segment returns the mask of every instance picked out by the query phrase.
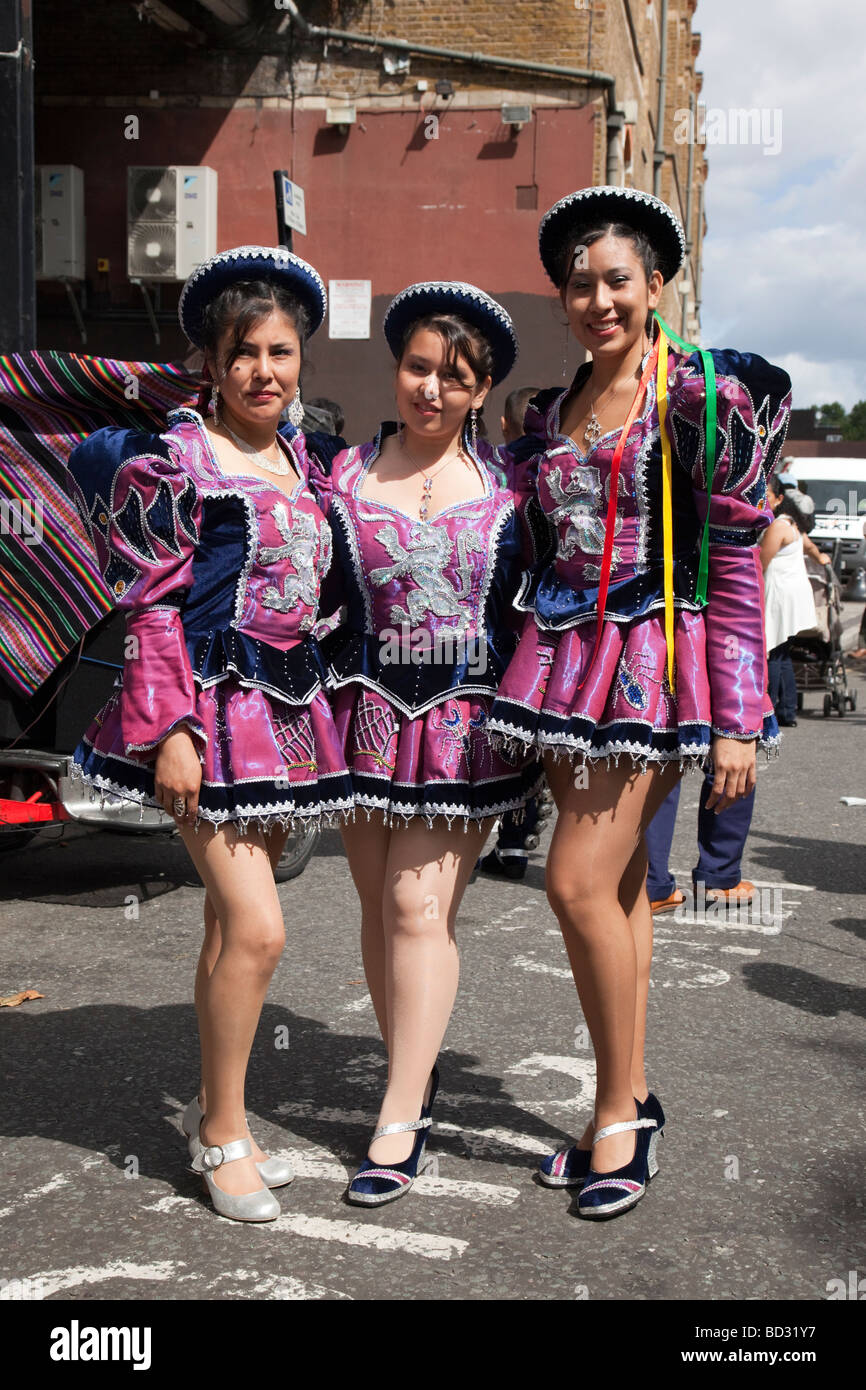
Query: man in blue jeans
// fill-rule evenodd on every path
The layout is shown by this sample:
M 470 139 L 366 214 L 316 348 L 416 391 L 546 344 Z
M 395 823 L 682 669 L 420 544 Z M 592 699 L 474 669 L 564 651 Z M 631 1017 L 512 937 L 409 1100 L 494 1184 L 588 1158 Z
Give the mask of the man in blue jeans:
M 702 883 L 707 901 L 722 901 L 736 907 L 751 904 L 755 885 L 741 879 L 741 861 L 754 810 L 754 791 L 747 797 L 732 804 L 719 814 L 707 809 L 706 803 L 713 786 L 712 776 L 704 776 L 701 788 L 698 821 L 699 860 L 692 874 L 694 898 L 700 903 Z M 649 861 L 647 888 L 653 913 L 671 911 L 686 902 L 685 895 L 678 890 L 668 864 L 679 800 L 680 782 L 661 805 L 645 834 Z

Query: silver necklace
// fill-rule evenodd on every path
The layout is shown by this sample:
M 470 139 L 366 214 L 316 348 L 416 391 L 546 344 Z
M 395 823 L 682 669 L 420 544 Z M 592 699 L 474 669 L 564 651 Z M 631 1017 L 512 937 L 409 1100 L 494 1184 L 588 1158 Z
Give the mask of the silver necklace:
M 400 441 L 401 447 L 414 466 L 420 470 L 425 479 L 419 506 L 419 520 L 426 522 L 428 518 L 428 513 L 433 481 L 444 469 L 449 464 L 459 458 L 464 457 L 462 446 L 458 447 L 457 453 L 441 462 L 435 472 L 428 474 L 423 465 L 413 457 L 407 446 L 401 432 Z
M 267 472 L 280 476 L 287 476 L 291 471 L 287 460 L 281 455 L 279 459 L 275 461 L 270 460 L 246 441 L 239 437 L 218 415 L 215 408 L 214 413 L 217 424 L 224 428 L 240 451 L 253 462 Z

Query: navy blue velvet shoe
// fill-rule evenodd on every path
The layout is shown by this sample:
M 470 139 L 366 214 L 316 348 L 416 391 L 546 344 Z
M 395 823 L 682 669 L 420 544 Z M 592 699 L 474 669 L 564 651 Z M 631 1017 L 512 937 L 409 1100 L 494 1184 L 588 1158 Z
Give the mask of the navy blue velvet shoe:
M 658 1170 L 657 1151 L 657 1140 L 663 1137 L 666 1118 L 660 1102 L 654 1093 L 650 1092 L 644 1102 L 637 1102 L 639 1116 L 645 1116 L 656 1120 L 657 1134 L 653 1136 L 648 1155 L 648 1181 L 655 1177 Z
M 541 1161 L 537 1170 L 539 1179 L 546 1186 L 563 1188 L 580 1187 L 584 1182 L 590 1169 L 591 1151 L 572 1147 L 547 1156 Z
M 589 1219 L 603 1219 L 619 1215 L 633 1207 L 645 1194 L 650 1167 L 657 1171 L 655 1152 L 658 1130 L 656 1119 L 641 1113 L 639 1107 L 639 1118 L 606 1126 L 597 1132 L 593 1141 L 594 1145 L 607 1136 L 629 1130 L 637 1131 L 634 1156 L 629 1164 L 607 1173 L 590 1170 L 578 1196 L 578 1216 Z
M 414 1122 L 392 1124 L 378 1128 L 374 1133 L 372 1142 L 383 1135 L 418 1130 L 412 1152 L 407 1160 L 389 1167 L 384 1167 L 367 1158 L 360 1166 L 347 1191 L 347 1199 L 354 1204 L 373 1206 L 381 1205 L 403 1196 L 426 1166 L 423 1157 L 425 1144 L 432 1121 L 432 1111 L 439 1087 L 439 1069 L 435 1064 L 431 1073 L 430 1095 L 426 1105 L 422 1105 L 421 1118 Z
M 388 1167 L 381 1166 L 368 1158 L 364 1160 L 347 1189 L 347 1200 L 355 1205 L 378 1206 L 397 1199 L 409 1191 L 415 1179 L 424 1169 L 423 1155 L 428 1131 L 432 1121 L 428 1113 L 416 1121 L 397 1123 L 379 1127 L 374 1133 L 373 1141 L 385 1135 L 411 1131 L 418 1131 L 412 1151 L 408 1159 Z
M 541 1159 L 537 1172 L 540 1181 L 549 1187 L 572 1188 L 583 1186 L 591 1167 L 591 1150 L 581 1150 L 576 1145 Z M 657 1097 L 651 1091 L 644 1102 L 636 1101 L 639 1117 L 646 1116 L 655 1119 L 661 1136 L 665 1122 L 665 1116 Z M 653 1150 L 653 1169 L 648 1176 L 653 1177 L 658 1167 Z

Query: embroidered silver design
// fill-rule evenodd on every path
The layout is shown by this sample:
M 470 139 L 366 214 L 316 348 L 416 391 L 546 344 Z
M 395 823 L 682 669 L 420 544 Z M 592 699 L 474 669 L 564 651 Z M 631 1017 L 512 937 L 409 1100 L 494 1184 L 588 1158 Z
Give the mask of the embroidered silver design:
M 374 569 L 369 573 L 372 584 L 382 586 L 398 578 L 410 580 L 419 587 L 406 591 L 406 609 L 395 603 L 390 609 L 391 622 L 407 622 L 412 626 L 418 625 L 426 614 L 439 617 L 461 617 L 468 627 L 473 615 L 463 602 L 471 593 L 472 577 L 468 551 L 483 552 L 485 547 L 482 535 L 473 528 L 462 529 L 457 536 L 456 547 L 460 588 L 456 590 L 442 571 L 452 558 L 452 540 L 445 528 L 429 523 L 419 523 L 412 527 L 407 546 L 402 545 L 396 526 L 388 524 L 376 532 L 376 539 L 394 560 L 395 564 Z
M 289 525 L 288 510 L 284 503 L 278 503 L 270 511 L 284 544 L 276 546 L 261 546 L 258 555 L 258 562 L 265 566 L 288 558 L 297 574 L 284 576 L 282 594 L 276 585 L 268 585 L 262 592 L 260 601 L 263 606 L 286 614 L 303 603 L 314 611 L 304 616 L 300 623 L 301 630 L 309 629 L 315 620 L 319 588 L 316 560 L 319 542 L 319 532 L 315 519 L 307 513 L 297 513 Z
M 578 464 L 567 480 L 563 481 L 563 467 L 557 464 L 547 475 L 547 483 L 555 505 L 548 517 L 558 529 L 561 523 L 567 521 L 565 534 L 559 534 L 558 547 L 558 558 L 566 562 L 579 552 L 594 555 L 603 554 L 605 533 L 605 519 L 601 513 L 603 493 L 609 494 L 610 476 L 602 489 L 599 468 Z M 617 514 L 613 534 L 618 535 L 622 530 L 623 518 Z M 625 495 L 625 480 L 620 476 L 618 480 L 618 495 Z

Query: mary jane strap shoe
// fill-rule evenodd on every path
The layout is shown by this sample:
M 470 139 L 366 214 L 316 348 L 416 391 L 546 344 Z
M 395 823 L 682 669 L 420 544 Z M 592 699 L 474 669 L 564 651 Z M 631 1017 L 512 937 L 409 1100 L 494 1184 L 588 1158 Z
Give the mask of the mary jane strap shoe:
M 565 1188 L 577 1188 L 584 1184 L 591 1167 L 591 1151 L 572 1146 L 542 1158 L 537 1171 L 539 1180 L 548 1187 Z M 661 1105 L 654 1093 L 650 1092 L 644 1102 L 636 1101 L 639 1117 L 648 1117 L 656 1121 L 659 1135 L 663 1134 L 665 1118 Z M 648 1177 L 653 1177 L 658 1168 L 653 1148 L 653 1164 Z
M 294 1180 L 295 1174 L 289 1162 L 283 1159 L 269 1157 L 261 1162 L 256 1162 L 256 1168 L 263 1182 L 270 1188 L 278 1188 L 289 1184 Z M 202 1146 L 199 1137 L 199 1129 L 204 1113 L 201 1109 L 197 1095 L 186 1106 L 182 1119 L 182 1128 L 188 1139 L 189 1157 L 194 1158 Z
M 655 1118 L 643 1113 L 637 1119 L 616 1123 L 599 1129 L 593 1138 L 593 1146 L 608 1136 L 630 1130 L 637 1131 L 634 1155 L 630 1163 L 610 1172 L 596 1172 L 591 1167 L 578 1198 L 578 1216 L 588 1219 L 603 1219 L 619 1215 L 634 1206 L 644 1196 L 651 1169 L 656 1172 L 655 1146 L 658 1136 L 658 1124 Z
M 418 1132 L 412 1151 L 406 1161 L 385 1167 L 368 1158 L 363 1162 L 349 1185 L 346 1196 L 348 1201 L 353 1204 L 368 1206 L 382 1205 L 405 1195 L 426 1167 L 423 1156 L 428 1130 L 433 1122 L 428 1112 L 416 1121 L 396 1123 L 383 1126 L 375 1130 L 372 1142 L 385 1135 L 414 1131 Z
M 233 1220 L 251 1222 L 264 1222 L 276 1219 L 280 1214 L 280 1205 L 266 1186 L 249 1193 L 237 1194 L 227 1193 L 217 1186 L 212 1175 L 216 1170 L 226 1164 L 251 1156 L 252 1146 L 248 1137 L 220 1145 L 199 1146 L 199 1152 L 193 1157 L 191 1168 L 202 1176 L 216 1211 L 221 1215 Z

